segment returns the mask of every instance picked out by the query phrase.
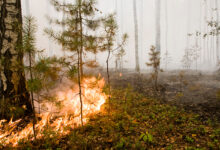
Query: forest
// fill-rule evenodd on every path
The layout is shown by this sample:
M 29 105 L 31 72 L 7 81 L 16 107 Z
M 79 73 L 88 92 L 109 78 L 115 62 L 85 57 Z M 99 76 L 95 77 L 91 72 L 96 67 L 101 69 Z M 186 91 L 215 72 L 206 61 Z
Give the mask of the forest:
M 0 0 L 0 149 L 25 149 L 30 150 L 34 149 L 57 150 L 94 150 L 122 150 L 126 149 L 137 150 L 153 149 L 170 150 L 220 150 L 220 144 L 220 0 L 100 0 Z

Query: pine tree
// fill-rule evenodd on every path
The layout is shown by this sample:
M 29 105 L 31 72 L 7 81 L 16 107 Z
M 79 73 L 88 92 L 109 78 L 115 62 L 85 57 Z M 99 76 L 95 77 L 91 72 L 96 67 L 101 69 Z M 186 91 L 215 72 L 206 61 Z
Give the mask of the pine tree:
M 30 16 L 26 17 L 24 17 L 23 30 L 23 41 L 22 48 L 25 58 L 25 62 L 24 67 L 27 79 L 27 88 L 30 94 L 31 98 L 32 106 L 34 113 L 34 123 L 36 122 L 35 111 L 36 109 L 35 104 L 37 101 L 39 112 L 39 114 L 41 109 L 40 107 L 41 103 L 46 101 L 51 103 L 55 102 L 55 98 L 48 93 L 44 92 L 52 89 L 59 78 L 59 74 L 61 73 L 61 67 L 65 67 L 67 62 L 64 58 L 48 57 L 42 57 L 41 55 L 43 51 L 43 50 L 39 51 L 36 47 L 36 41 L 35 34 L 37 30 L 37 28 L 36 23 L 34 18 Z M 36 59 L 36 56 L 38 56 L 38 59 Z
M 86 56 L 87 52 L 91 52 L 95 54 L 99 51 L 104 51 L 102 43 L 104 39 L 101 35 L 97 35 L 95 31 L 101 28 L 100 24 L 103 18 L 97 17 L 100 12 L 95 6 L 96 4 L 94 0 L 76 0 L 75 3 L 66 3 L 64 4 L 56 0 L 51 0 L 53 5 L 58 12 L 63 12 L 66 17 L 61 20 L 57 19 L 58 20 L 51 20 L 52 23 L 54 23 L 64 29 L 63 31 L 58 31 L 56 32 L 51 29 L 46 29 L 46 33 L 64 47 L 62 49 L 72 52 L 73 61 L 76 63 L 70 68 L 75 68 L 77 65 L 77 76 L 79 88 L 79 92 L 81 107 L 81 121 L 83 125 L 83 112 L 82 91 L 81 82 L 84 76 L 83 67 L 86 63 L 87 64 L 84 56 Z
M 156 49 L 153 45 L 150 50 L 150 54 L 149 52 L 150 58 L 150 62 L 146 63 L 146 65 L 152 67 L 153 69 L 153 73 L 152 71 L 151 76 L 154 82 L 154 87 L 157 92 L 158 90 L 158 76 L 160 71 L 163 71 L 161 70 L 160 69 L 160 52 L 156 50 Z
M 95 17 L 96 15 L 98 16 L 99 11 L 95 6 L 96 4 L 94 0 L 76 0 L 74 4 L 65 2 L 67 3 L 64 4 L 59 2 L 60 1 L 55 0 L 51 0 L 52 4 L 53 4 L 57 11 L 62 12 L 64 13 L 66 17 L 61 20 L 55 20 L 54 23 L 61 26 L 64 30 L 63 32 L 55 32 L 51 29 L 47 29 L 46 31 L 52 38 L 56 39 L 58 43 L 62 45 L 64 49 L 72 52 L 77 53 L 78 50 L 79 52 L 80 66 L 80 73 L 83 78 L 83 67 L 85 63 L 84 60 L 83 56 L 85 56 L 87 52 L 97 53 L 100 41 L 104 40 L 103 39 L 95 34 L 95 32 L 99 27 L 100 21 L 101 23 L 101 18 Z
M 116 43 L 117 29 L 118 28 L 114 15 L 109 15 L 105 20 L 104 18 L 104 23 L 105 35 L 105 42 L 104 46 L 106 50 L 107 48 L 108 54 L 106 62 L 107 80 L 108 84 L 109 106 L 110 109 L 110 104 L 111 86 L 110 77 L 109 66 L 109 62 L 111 55 L 114 51 L 118 51 L 118 55 L 123 53 L 124 51 L 123 46 L 124 46 L 126 41 L 128 37 L 127 34 L 125 34 L 123 35 L 121 44 L 117 45 L 114 43 Z
M 32 81 L 34 80 L 33 71 L 33 67 L 35 60 L 36 49 L 35 48 L 35 37 L 34 33 L 36 32 L 36 25 L 33 18 L 30 16 L 24 18 L 23 33 L 23 42 L 22 46 L 23 53 L 27 55 L 28 59 L 28 64 L 27 69 L 30 76 L 30 81 Z M 36 138 L 35 128 L 36 120 L 35 112 L 34 97 L 34 90 L 30 88 L 30 86 L 29 85 L 29 89 L 33 112 L 33 125 L 34 137 Z

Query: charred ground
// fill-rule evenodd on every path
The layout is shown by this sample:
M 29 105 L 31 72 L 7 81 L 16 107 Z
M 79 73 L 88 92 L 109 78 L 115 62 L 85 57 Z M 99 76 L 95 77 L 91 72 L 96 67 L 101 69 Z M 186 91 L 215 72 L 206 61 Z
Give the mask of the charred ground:
M 120 87 L 121 88 L 128 87 L 126 86 L 131 85 L 134 89 L 134 90 L 152 98 L 159 99 L 162 103 L 174 105 L 178 107 L 183 108 L 188 111 L 190 111 L 198 114 L 201 118 L 205 120 L 212 119 L 220 121 L 220 72 L 207 73 L 192 71 L 182 71 L 176 70 L 178 71 L 165 72 L 160 75 L 159 82 L 159 91 L 155 92 L 152 86 L 152 81 L 150 75 L 150 73 L 146 73 L 138 74 L 130 72 L 124 72 L 123 77 L 119 77 L 119 73 L 115 73 L 112 78 L 113 82 L 113 86 L 116 88 Z

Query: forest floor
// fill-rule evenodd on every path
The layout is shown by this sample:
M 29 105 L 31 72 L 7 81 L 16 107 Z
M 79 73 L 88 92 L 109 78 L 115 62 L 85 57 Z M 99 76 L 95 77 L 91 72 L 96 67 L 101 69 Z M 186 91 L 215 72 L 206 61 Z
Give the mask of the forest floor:
M 118 73 L 112 74 L 112 89 L 110 105 L 110 109 L 108 109 L 109 103 L 102 107 L 103 111 L 98 114 L 92 116 L 87 124 L 82 127 L 72 129 L 70 134 L 57 138 L 56 134 L 45 131 L 42 139 L 31 142 L 20 143 L 18 149 L 93 149 L 168 149 L 166 150 L 177 149 L 198 150 L 205 149 L 220 149 L 220 102 L 218 94 L 220 88 L 218 76 L 210 75 L 204 75 L 200 73 L 190 74 L 176 73 L 176 72 L 167 74 L 163 73 L 160 78 L 160 91 L 155 93 L 153 89 L 149 74 L 144 74 L 140 75 L 126 72 L 120 77 Z
M 220 73 L 214 72 L 216 73 L 205 73 L 193 71 L 186 71 L 188 72 L 180 71 L 174 71 L 170 72 L 161 73 L 159 79 L 159 91 L 155 94 L 152 84 L 151 75 L 148 73 L 140 74 L 142 75 L 131 73 L 127 73 L 123 74 L 123 77 L 119 77 L 116 73 L 113 78 L 114 87 L 125 87 L 130 84 L 135 90 L 141 93 L 146 95 L 148 97 L 159 99 L 163 101 L 164 103 L 174 105 L 185 109 L 186 110 L 196 113 L 201 117 L 206 120 L 211 119 L 218 120 L 220 123 Z

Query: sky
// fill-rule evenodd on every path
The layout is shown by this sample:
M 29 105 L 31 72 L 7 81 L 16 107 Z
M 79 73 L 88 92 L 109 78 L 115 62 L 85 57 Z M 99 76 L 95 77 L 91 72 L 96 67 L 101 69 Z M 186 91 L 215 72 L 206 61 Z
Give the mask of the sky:
M 183 67 L 182 66 L 181 60 L 183 56 L 188 43 L 194 46 L 195 42 L 193 37 L 187 40 L 187 33 L 194 33 L 197 31 L 203 30 L 203 26 L 200 25 L 204 23 L 204 0 L 166 0 L 161 0 L 161 57 L 163 57 L 166 50 L 166 31 L 167 33 L 167 49 L 170 54 L 171 61 L 168 67 L 174 69 Z M 118 40 L 124 32 L 130 35 L 125 48 L 126 52 L 126 56 L 124 58 L 124 67 L 129 68 L 135 68 L 134 27 L 133 6 L 133 0 L 97 0 L 97 8 L 103 12 L 103 15 L 110 13 L 116 12 L 119 27 L 119 31 Z M 137 7 L 139 35 L 139 51 L 140 63 L 141 69 L 147 69 L 147 66 L 145 64 L 149 58 L 148 54 L 151 46 L 155 44 L 155 16 L 156 12 L 155 7 L 155 0 L 137 0 Z M 30 14 L 36 18 L 38 27 L 38 31 L 36 32 L 37 40 L 37 45 L 38 49 L 45 49 L 45 55 L 51 56 L 54 55 L 62 55 L 63 53 L 59 45 L 57 45 L 54 41 L 50 40 L 43 30 L 47 27 L 50 27 L 46 18 L 46 16 L 55 17 L 60 17 L 61 19 L 62 14 L 58 14 L 49 3 L 45 0 L 29 0 Z M 100 53 L 97 57 L 101 65 L 104 66 L 107 55 L 106 53 Z M 23 15 L 27 15 L 28 13 L 26 0 L 22 0 Z M 216 7 L 214 1 L 214 0 L 209 0 L 210 2 L 207 8 Z M 205 63 L 201 63 L 200 68 L 202 69 L 207 68 L 206 65 L 210 68 L 210 64 Z M 166 19 L 165 12 L 166 1 L 167 1 L 167 28 L 166 25 Z M 208 14 L 208 19 L 214 16 L 211 11 Z M 114 67 L 114 58 L 111 61 L 111 67 Z M 202 51 L 200 55 L 204 55 Z

